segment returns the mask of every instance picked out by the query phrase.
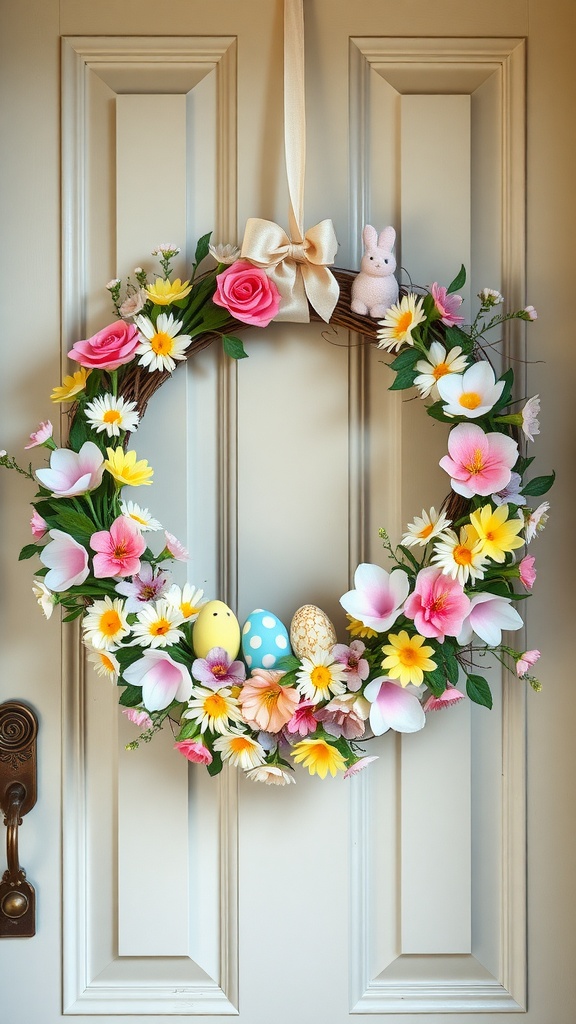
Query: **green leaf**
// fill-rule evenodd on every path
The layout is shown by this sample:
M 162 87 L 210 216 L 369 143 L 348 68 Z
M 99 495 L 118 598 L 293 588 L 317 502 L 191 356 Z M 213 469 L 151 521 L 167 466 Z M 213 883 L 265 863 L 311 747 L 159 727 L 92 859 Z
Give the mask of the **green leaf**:
M 473 348 L 473 342 L 470 336 L 459 327 L 451 325 L 446 327 L 445 332 L 445 336 L 446 348 L 449 350 L 457 346 L 461 347 L 464 354 L 469 354 Z
M 294 686 L 297 681 L 297 670 L 290 670 L 282 677 L 281 681 L 281 685 L 286 686 Z
M 209 244 L 212 232 L 209 232 L 198 239 L 194 260 L 196 265 L 200 264 L 204 258 L 208 255 L 209 249 Z
M 427 407 L 426 410 L 427 414 L 433 418 L 441 422 L 453 423 L 454 421 L 452 417 L 446 416 L 443 410 L 443 401 L 439 401 Z
M 464 265 L 462 265 L 460 270 L 447 289 L 448 294 L 455 292 L 463 287 L 466 281 L 466 271 Z
M 469 697 L 473 702 L 491 709 L 492 707 L 492 696 L 488 683 L 483 677 L 476 675 L 468 675 L 466 685 L 466 690 Z
M 459 664 L 457 660 L 453 646 L 446 640 L 442 646 L 442 652 L 448 680 L 452 685 L 457 685 L 459 677 Z
M 30 558 L 39 553 L 42 549 L 42 545 L 32 544 L 28 544 L 21 548 L 18 558 L 18 560 L 25 560 Z
M 72 621 L 82 615 L 85 610 L 84 606 L 80 605 L 74 609 L 61 620 L 65 623 Z
M 180 730 L 176 737 L 176 743 L 193 737 L 198 734 L 198 723 L 187 719 L 182 725 Z
M 491 415 L 493 415 L 508 405 L 512 398 L 512 394 L 514 379 L 514 373 L 512 368 L 509 368 L 498 380 L 504 382 L 504 387 L 500 398 L 491 411 Z
M 400 352 L 400 354 L 389 364 L 389 368 L 397 372 L 401 370 L 412 369 L 422 354 L 416 348 L 409 348 Z
M 89 539 L 98 529 L 94 523 L 85 513 L 69 508 L 62 508 L 57 511 L 57 528 L 66 533 L 72 534 L 76 539 L 81 538 Z
M 80 407 L 79 407 L 76 413 L 72 424 L 69 431 L 68 442 L 69 447 L 78 452 L 85 440 L 94 440 L 93 431 L 89 427 L 85 419 Z
M 406 559 L 410 562 L 417 572 L 421 569 L 421 565 L 410 550 L 410 549 L 405 546 L 401 544 L 397 546 L 401 552 Z
M 405 369 L 398 372 L 392 384 L 388 390 L 404 390 L 410 388 L 414 385 L 414 381 L 417 375 L 417 371 L 409 369 Z
M 119 705 L 126 707 L 134 707 L 142 702 L 142 689 L 143 688 L 127 684 L 119 699 Z
M 519 457 L 516 463 L 513 468 L 515 472 L 516 472 L 523 476 L 526 471 L 534 460 L 535 456 L 527 458 Z
M 555 471 L 551 474 L 534 478 L 522 486 L 522 493 L 526 496 L 539 496 L 544 494 L 553 486 L 555 479 Z
M 288 672 L 298 670 L 301 665 L 301 660 L 291 654 L 289 655 L 285 655 L 278 659 L 274 667 L 277 670 Z
M 234 336 L 224 335 L 222 337 L 224 352 L 230 357 L 237 360 L 245 358 L 248 358 L 248 354 L 245 352 L 242 341 Z
M 438 666 L 435 670 L 424 672 L 424 681 L 435 696 L 439 696 L 446 690 L 446 674 L 443 666 Z
M 210 776 L 214 776 L 218 774 L 222 771 L 223 765 L 222 758 L 219 752 L 213 751 L 213 759 L 211 763 L 207 766 L 207 770 Z

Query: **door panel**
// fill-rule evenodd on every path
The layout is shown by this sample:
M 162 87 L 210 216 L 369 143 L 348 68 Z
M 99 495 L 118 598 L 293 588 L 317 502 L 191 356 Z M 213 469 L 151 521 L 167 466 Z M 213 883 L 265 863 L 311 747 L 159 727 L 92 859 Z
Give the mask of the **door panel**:
M 507 1012 L 524 1010 L 532 1024 L 572 1024 L 575 1000 L 566 966 L 570 953 L 570 846 L 575 840 L 558 801 L 549 801 L 568 841 L 559 852 L 538 833 L 538 821 L 550 822 L 543 784 L 533 778 L 531 890 L 533 954 L 526 972 L 526 701 L 523 687 L 493 676 L 494 711 L 460 705 L 415 736 L 385 736 L 369 745 L 380 759 L 356 779 L 321 782 L 298 771 L 297 785 L 277 791 L 225 773 L 216 781 L 176 757 L 169 732 L 136 751 L 125 750 L 135 731 L 117 712 L 116 692 L 84 666 L 74 630 L 64 632 L 62 741 L 58 731 L 58 624 L 40 622 L 24 568 L 13 566 L 13 550 L 28 540 L 22 517 L 22 480 L 1 481 L 6 530 L 2 563 L 11 587 L 8 639 L 1 653 L 4 678 L 26 677 L 24 696 L 41 711 L 41 798 L 24 829 L 37 835 L 24 862 L 40 896 L 37 938 L 1 946 L 6 978 L 33 968 L 42 984 L 8 998 L 8 1020 L 53 1024 L 63 1017 L 166 1020 L 176 1014 L 267 1023 L 344 1024 L 351 1014 L 393 1021 L 503 1021 Z M 58 378 L 58 94 L 57 41 L 62 38 L 62 353 L 110 317 L 105 281 L 128 274 L 160 240 L 182 244 L 181 275 L 200 235 L 213 228 L 216 241 L 239 241 L 247 215 L 287 220 L 282 131 L 282 4 L 277 0 L 174 3 L 160 26 L 157 5 L 48 0 L 40 13 L 10 13 L 6 69 L 15 93 L 15 111 L 4 112 L 11 146 L 3 192 L 17 199 L 6 220 L 12 238 L 35 234 L 44 333 L 15 317 L 37 370 L 32 383 L 17 351 L 6 352 L 5 446 L 15 452 L 47 406 L 46 381 Z M 213 348 L 192 359 L 155 397 L 134 443 L 156 470 L 146 501 L 160 521 L 187 544 L 192 558 L 179 574 L 233 605 L 242 621 L 257 605 L 272 609 L 285 621 L 308 600 L 323 607 L 345 635 L 339 600 L 359 560 L 384 561 L 378 528 L 398 539 L 408 520 L 445 495 L 446 483 L 436 464 L 446 447 L 443 427 L 424 418 L 420 405 L 392 393 L 383 355 L 341 329 L 285 324 L 243 334 L 249 359 L 233 366 Z M 562 0 L 457 5 L 385 0 L 305 0 L 308 150 L 306 225 L 331 216 L 339 239 L 338 265 L 358 267 L 363 223 L 397 226 L 399 261 L 418 283 L 447 282 L 464 262 L 469 272 L 467 301 L 484 285 L 501 289 L 512 308 L 548 300 L 525 292 L 526 110 L 540 111 L 528 153 L 530 172 L 541 176 L 544 142 L 564 169 L 569 165 L 559 130 L 551 140 L 537 99 L 541 90 L 558 98 L 574 79 L 567 48 L 548 92 L 550 19 L 567 15 Z M 548 709 L 529 756 L 549 781 L 548 795 L 570 774 L 569 750 L 556 744 L 551 723 L 565 721 L 551 687 L 537 700 Z M 63 896 L 61 989 L 58 846 L 60 749 L 62 753 Z M 548 303 L 546 333 L 566 356 L 559 311 Z M 524 359 L 524 332 L 520 324 L 504 338 L 509 358 Z M 538 641 L 553 651 L 558 622 L 536 597 L 549 634 Z M 31 157 L 30 134 L 43 154 L 42 202 Z M 542 224 L 545 193 L 531 189 L 528 214 Z M 566 230 L 559 218 L 547 231 L 550 252 Z M 535 869 L 543 848 L 556 866 L 553 874 Z M 547 413 L 556 432 L 568 419 L 559 406 Z M 25 282 L 17 282 L 18 309 L 26 308 Z M 545 895 L 561 891 L 564 902 L 551 908 Z M 530 248 L 532 283 L 538 288 L 537 261 Z M 538 29 L 526 48 L 530 14 Z M 532 92 L 526 94 L 526 53 Z

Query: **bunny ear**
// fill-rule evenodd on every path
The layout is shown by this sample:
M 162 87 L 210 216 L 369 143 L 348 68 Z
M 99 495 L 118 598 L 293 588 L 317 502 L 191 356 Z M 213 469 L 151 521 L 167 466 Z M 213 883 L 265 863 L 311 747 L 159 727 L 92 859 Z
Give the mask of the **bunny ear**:
M 384 228 L 380 234 L 378 240 L 378 247 L 391 251 L 395 243 L 396 235 L 395 229 L 391 226 Z
M 368 248 L 372 248 L 376 246 L 377 238 L 377 231 L 372 225 L 366 224 L 363 230 L 363 236 L 364 245 Z

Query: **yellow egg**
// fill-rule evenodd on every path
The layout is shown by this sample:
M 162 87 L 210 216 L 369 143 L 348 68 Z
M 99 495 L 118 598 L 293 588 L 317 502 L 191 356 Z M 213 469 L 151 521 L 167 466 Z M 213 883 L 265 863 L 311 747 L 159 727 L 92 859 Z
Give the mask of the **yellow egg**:
M 221 601 L 213 600 L 204 605 L 201 609 L 193 627 L 193 646 L 197 657 L 204 658 L 213 647 L 222 647 L 233 661 L 237 657 L 240 647 L 240 627 L 237 618 L 228 606 Z
M 308 604 L 298 609 L 293 616 L 290 629 L 290 640 L 293 651 L 300 658 L 309 657 L 318 649 L 326 651 L 336 643 L 336 633 L 332 623 L 326 614 L 318 607 Z

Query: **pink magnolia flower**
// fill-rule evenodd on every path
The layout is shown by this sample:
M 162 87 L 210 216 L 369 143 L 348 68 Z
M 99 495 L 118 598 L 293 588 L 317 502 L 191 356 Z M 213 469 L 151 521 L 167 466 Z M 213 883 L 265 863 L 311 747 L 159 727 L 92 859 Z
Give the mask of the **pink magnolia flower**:
M 104 468 L 104 458 L 101 451 L 94 442 L 86 441 L 77 453 L 69 449 L 57 449 L 51 452 L 50 461 L 50 468 L 36 470 L 36 475 L 42 486 L 58 497 L 68 497 L 77 496 L 93 490 L 100 485 Z
M 335 661 L 344 665 L 346 672 L 346 683 L 347 687 L 350 692 L 355 692 L 359 690 L 363 682 L 367 679 L 370 671 L 368 661 L 361 657 L 365 650 L 365 644 L 359 640 L 353 640 L 349 646 L 342 644 L 336 644 L 331 649 L 331 654 Z
M 48 525 L 35 509 L 30 520 L 30 525 L 33 537 L 37 540 L 42 539 L 45 535 L 48 529 Z
M 540 651 L 535 649 L 524 652 L 516 662 L 516 670 L 518 677 L 523 678 L 527 673 L 530 667 L 531 667 L 537 662 L 540 657 Z
M 164 595 L 170 578 L 170 573 L 156 569 L 148 562 L 141 562 L 139 571 L 132 575 L 132 582 L 124 581 L 116 585 L 116 592 L 127 598 L 125 605 L 126 612 L 133 613 L 139 612 L 143 605 L 154 601 Z
M 24 449 L 27 450 L 43 444 L 52 437 L 53 431 L 53 425 L 49 420 L 41 422 L 37 430 L 30 435 L 30 443 L 24 446 Z
M 381 735 L 391 728 L 398 732 L 409 733 L 418 731 L 424 727 L 426 720 L 422 706 L 417 697 L 399 684 L 384 676 L 380 676 L 370 682 L 364 690 L 364 696 L 371 703 L 370 714 L 370 726 L 375 736 Z
M 436 307 L 440 313 L 442 323 L 448 326 L 461 324 L 465 322 L 465 318 L 455 314 L 460 307 L 463 301 L 461 296 L 453 294 L 448 294 L 446 287 L 442 287 L 435 283 L 431 287 L 431 293 L 434 299 Z
M 355 589 L 348 592 L 339 600 L 346 612 L 366 626 L 379 632 L 383 632 L 389 629 L 399 616 L 402 605 L 409 591 L 409 580 L 407 575 L 401 568 L 390 573 L 375 564 L 362 563 L 357 567 L 354 578 Z
M 441 695 L 437 697 L 433 694 L 428 697 L 423 706 L 424 713 L 444 709 L 452 706 L 464 698 L 464 694 L 451 684 L 447 684 L 447 687 Z
M 213 759 L 211 752 L 200 740 L 188 739 L 176 742 L 173 747 L 186 757 L 190 762 L 207 765 L 211 764 Z
M 136 326 L 121 320 L 117 320 L 88 339 L 76 342 L 67 355 L 84 367 L 113 371 L 132 360 L 140 340 Z
M 153 722 L 150 716 L 145 710 L 137 708 L 125 708 L 121 711 L 128 719 L 132 723 L 142 729 L 147 730 L 153 726 Z
M 535 557 L 526 555 L 519 564 L 519 576 L 522 583 L 526 590 L 531 590 L 537 577 L 537 573 L 534 567 L 535 563 Z
M 443 643 L 445 635 L 456 636 L 461 632 L 463 622 L 470 611 L 470 600 L 464 593 L 462 585 L 438 568 L 432 566 L 419 571 L 416 579 L 414 591 L 405 602 L 404 613 L 407 617 L 412 618 L 419 633 L 427 638 L 437 638 Z
M 93 534 L 90 539 L 90 547 L 98 553 L 93 557 L 94 577 L 99 578 L 132 576 L 140 570 L 140 556 L 146 548 L 146 543 L 137 525 L 133 520 L 121 515 L 112 523 L 109 531 L 100 531 Z
M 185 666 L 176 662 L 164 650 L 152 649 L 146 651 L 142 658 L 123 670 L 124 679 L 129 685 L 142 686 L 142 702 L 149 711 L 161 710 L 169 706 L 173 700 L 184 702 L 190 698 L 192 691 L 192 680 Z
M 313 711 L 315 705 L 313 701 L 308 699 L 303 699 L 293 713 L 292 717 L 286 726 L 286 731 L 292 735 L 296 733 L 302 737 L 316 731 L 318 723 Z
M 165 532 L 166 549 L 171 557 L 180 561 L 185 561 L 189 559 L 189 553 L 187 550 L 176 537 L 167 531 L 163 531 Z
M 518 457 L 518 445 L 513 439 L 500 432 L 485 433 L 478 424 L 460 423 L 451 430 L 448 441 L 449 455 L 443 457 L 439 464 L 451 477 L 451 485 L 453 490 L 467 498 L 477 495 L 487 496 L 500 491 L 510 483 L 512 469 Z
M 367 766 L 379 758 L 376 756 L 367 756 L 357 760 L 351 765 L 347 769 L 344 773 L 343 778 L 345 779 L 360 773 Z
M 217 690 L 225 686 L 239 685 L 245 678 L 245 667 L 241 661 L 232 661 L 225 649 L 220 647 L 215 647 L 210 650 L 205 658 L 197 658 L 192 665 L 192 674 L 195 679 L 211 689 Z
M 67 591 L 70 587 L 81 585 L 89 575 L 88 556 L 87 550 L 69 535 L 57 529 L 49 530 L 51 541 L 40 551 L 40 561 L 50 569 L 43 580 L 50 591 L 59 592 Z
M 245 260 L 238 260 L 216 277 L 216 290 L 212 300 L 216 304 L 228 310 L 233 317 L 242 322 L 265 328 L 277 314 L 280 306 L 280 294 L 275 284 L 264 271 Z
M 512 606 L 511 599 L 484 592 L 473 595 L 470 601 L 470 610 L 463 623 L 462 628 L 457 638 L 460 645 L 465 645 L 471 642 L 474 633 L 489 646 L 494 647 L 498 646 L 501 642 L 503 630 L 515 631 L 523 626 L 523 622 L 518 612 Z

